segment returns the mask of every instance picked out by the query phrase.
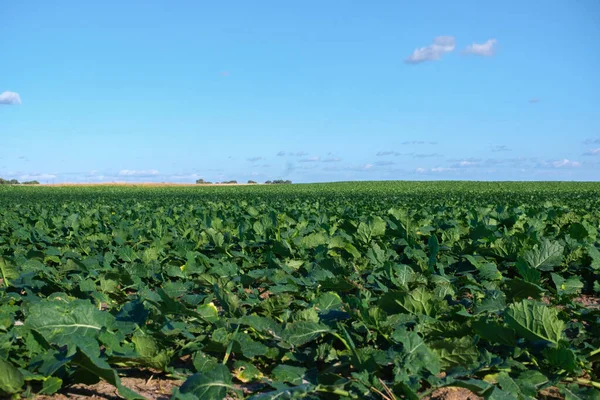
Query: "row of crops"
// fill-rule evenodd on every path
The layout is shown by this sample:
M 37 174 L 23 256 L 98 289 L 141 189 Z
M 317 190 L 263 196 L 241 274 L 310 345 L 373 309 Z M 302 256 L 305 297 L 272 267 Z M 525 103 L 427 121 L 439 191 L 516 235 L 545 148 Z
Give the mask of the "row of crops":
M 132 370 L 148 370 L 185 381 L 172 395 L 174 399 L 338 399 L 418 399 L 444 387 L 460 387 L 488 399 L 533 399 L 551 395 L 569 399 L 600 399 L 600 183 L 368 182 L 278 186 L 226 187 L 0 187 L 0 397 L 51 395 L 73 385 L 103 380 L 115 386 L 124 399 L 142 398 L 122 383 L 122 376 Z

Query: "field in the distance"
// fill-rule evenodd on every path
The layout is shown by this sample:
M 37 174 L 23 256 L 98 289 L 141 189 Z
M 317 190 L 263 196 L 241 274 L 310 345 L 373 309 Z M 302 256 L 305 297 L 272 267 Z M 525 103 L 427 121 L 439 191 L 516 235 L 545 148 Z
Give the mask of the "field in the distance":
M 221 399 L 226 398 L 389 399 L 471 395 L 490 399 L 599 398 L 600 387 L 600 184 L 555 182 L 348 182 L 334 184 L 210 186 L 121 185 L 0 187 L 0 397 L 68 398 L 96 394 L 129 398 Z

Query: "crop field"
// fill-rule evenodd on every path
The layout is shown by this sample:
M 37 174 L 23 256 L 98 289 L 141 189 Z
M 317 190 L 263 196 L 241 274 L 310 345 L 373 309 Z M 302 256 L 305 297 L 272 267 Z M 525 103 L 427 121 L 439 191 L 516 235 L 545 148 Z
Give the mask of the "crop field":
M 453 395 L 492 399 L 600 399 L 600 183 L 351 182 L 326 184 L 193 187 L 129 187 L 125 186 L 73 187 L 0 187 L 0 397 L 71 398 L 92 393 L 101 381 L 105 398 L 220 399 L 430 399 Z

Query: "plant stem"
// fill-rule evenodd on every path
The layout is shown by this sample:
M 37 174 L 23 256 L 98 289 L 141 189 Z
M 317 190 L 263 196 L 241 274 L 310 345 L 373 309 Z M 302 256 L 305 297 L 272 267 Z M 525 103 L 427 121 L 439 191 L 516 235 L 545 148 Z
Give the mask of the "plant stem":
M 336 388 L 331 388 L 319 386 L 317 386 L 315 390 L 318 392 L 329 393 L 334 394 L 339 396 L 348 397 L 355 399 L 359 399 L 357 398 L 359 397 L 350 392 L 342 389 Z
M 582 378 L 565 378 L 564 380 L 567 382 L 573 382 L 582 385 L 591 386 L 600 389 L 600 382 L 597 382 Z
M 599 348 L 595 350 L 591 352 L 590 352 L 588 357 L 592 357 L 598 354 L 600 354 L 600 348 Z

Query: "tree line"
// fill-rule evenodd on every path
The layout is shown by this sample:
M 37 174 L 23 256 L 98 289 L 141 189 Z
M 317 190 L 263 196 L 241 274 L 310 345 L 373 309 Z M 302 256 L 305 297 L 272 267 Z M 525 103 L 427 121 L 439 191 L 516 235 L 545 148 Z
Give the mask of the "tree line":
M 36 180 L 20 182 L 18 180 L 14 179 L 7 180 L 2 178 L 0 178 L 0 185 L 17 185 L 21 184 L 28 185 L 34 185 L 41 184 Z
M 292 184 L 292 180 L 269 180 L 264 183 L 267 184 Z M 198 179 L 197 181 L 196 179 L 196 184 L 201 184 L 208 185 L 213 184 L 213 183 L 209 181 L 205 181 L 204 179 Z M 238 183 L 235 179 L 230 181 L 216 182 L 216 184 L 236 184 Z M 248 180 L 246 184 L 257 184 L 257 182 L 252 180 Z

